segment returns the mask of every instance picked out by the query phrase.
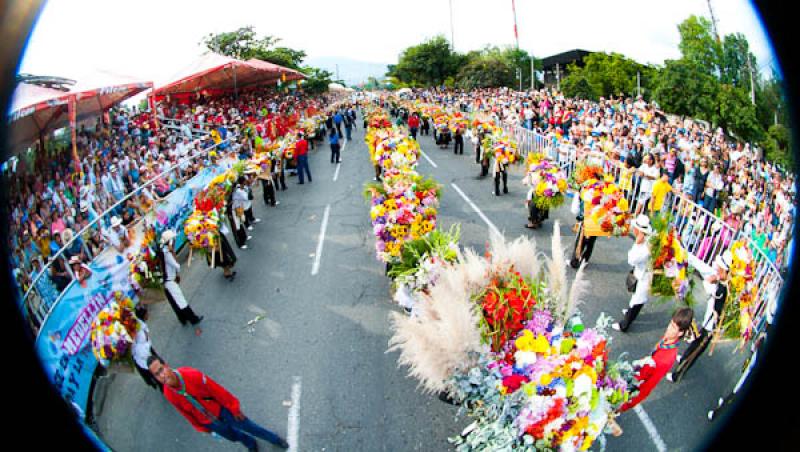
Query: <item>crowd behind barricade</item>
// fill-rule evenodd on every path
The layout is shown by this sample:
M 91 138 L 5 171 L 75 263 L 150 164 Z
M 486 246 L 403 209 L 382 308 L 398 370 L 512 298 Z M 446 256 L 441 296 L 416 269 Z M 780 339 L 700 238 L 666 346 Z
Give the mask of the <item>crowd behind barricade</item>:
M 742 232 L 781 271 L 787 270 L 792 241 L 791 230 L 795 215 L 795 175 L 767 161 L 761 150 L 733 139 L 721 129 L 713 130 L 704 122 L 673 117 L 659 110 L 657 104 L 646 102 L 641 96 L 600 98 L 599 102 L 567 98 L 547 90 L 520 92 L 503 89 L 480 89 L 471 91 L 439 90 L 416 91 L 408 97 L 422 102 L 439 104 L 464 113 L 482 113 L 507 126 L 524 128 L 544 137 L 547 145 L 557 149 L 559 163 L 588 159 L 619 175 L 621 184 L 636 190 L 634 207 L 640 214 L 652 197 L 658 197 L 661 205 L 668 205 L 677 194 L 692 201 L 723 221 L 729 228 L 713 232 L 725 249 L 730 244 L 736 232 Z M 695 217 L 699 220 L 684 230 L 693 231 L 707 226 L 697 212 L 689 213 L 683 221 L 691 223 Z M 390 103 L 390 108 L 400 116 L 409 114 L 403 108 Z M 698 253 L 711 249 L 718 245 L 708 242 Z
M 20 295 L 26 294 L 34 282 L 39 296 L 51 304 L 73 279 L 84 280 L 90 273 L 88 263 L 106 248 L 112 247 L 120 252 L 131 245 L 128 230 L 157 203 L 213 162 L 206 149 L 218 145 L 211 158 L 219 151 L 243 159 L 250 158 L 260 143 L 277 139 L 297 128 L 312 127 L 307 121 L 310 116 L 321 114 L 329 101 L 327 97 L 304 97 L 263 90 L 237 96 L 202 97 L 158 103 L 156 114 L 120 106 L 110 110 L 105 118 L 98 118 L 94 124 L 82 124 L 76 134 L 77 162 L 69 145 L 53 146 L 35 150 L 5 174 L 10 191 L 8 247 L 14 275 Z M 177 119 L 178 126 L 167 126 L 155 117 Z M 65 244 L 70 245 L 54 260 Z M 316 130 L 308 130 L 310 136 L 318 135 Z M 75 235 L 85 228 L 80 238 Z

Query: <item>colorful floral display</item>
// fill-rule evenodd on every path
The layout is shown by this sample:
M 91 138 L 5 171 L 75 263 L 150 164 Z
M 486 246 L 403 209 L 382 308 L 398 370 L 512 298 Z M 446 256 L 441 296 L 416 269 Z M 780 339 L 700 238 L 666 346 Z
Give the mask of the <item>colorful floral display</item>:
M 367 133 L 367 141 L 371 157 L 373 164 L 379 166 L 385 170 L 395 168 L 408 171 L 413 170 L 416 166 L 420 150 L 418 143 L 403 133 L 396 130 L 388 129 L 380 129 L 378 130 L 372 130 Z
M 547 210 L 558 207 L 564 202 L 568 184 L 564 173 L 550 160 L 545 158 L 543 154 L 532 153 L 527 156 L 526 162 L 528 171 L 525 183 L 533 188 L 533 201 L 537 208 Z
M 499 162 L 505 165 L 511 164 L 516 161 L 518 153 L 516 143 L 507 137 L 500 135 L 501 136 L 493 135 L 493 146 L 494 158 Z
M 589 164 L 585 161 L 578 161 L 571 175 L 569 182 L 570 186 L 573 190 L 580 191 L 583 186 L 587 181 L 594 180 L 602 180 L 604 172 L 602 167 L 597 165 Z
M 162 284 L 162 278 L 160 265 L 156 253 L 157 248 L 156 231 L 154 226 L 146 224 L 143 229 L 144 235 L 138 252 L 127 256 L 127 260 L 130 262 L 130 276 L 133 283 L 137 290 L 145 287 L 160 287 Z
M 480 361 L 479 365 L 453 377 L 452 381 L 458 396 L 475 419 L 474 428 L 466 435 L 454 440 L 459 450 L 466 451 L 500 448 L 526 450 L 588 450 L 604 429 L 610 415 L 635 394 L 634 368 L 626 363 L 609 363 L 608 354 L 609 339 L 605 332 L 609 319 L 602 315 L 595 328 L 585 328 L 579 317 L 573 317 L 564 325 L 559 324 L 548 311 L 536 309 L 514 340 L 508 341 L 500 352 L 491 354 Z
M 603 180 L 591 179 L 584 182 L 580 197 L 584 201 L 585 218 L 599 225 L 602 230 L 615 236 L 627 236 L 629 232 L 629 224 L 630 214 L 628 202 L 623 193 L 613 182 L 610 176 L 606 176 Z
M 101 365 L 108 367 L 112 361 L 130 359 L 131 348 L 135 340 L 140 324 L 134 313 L 135 306 L 133 301 L 118 290 L 114 295 L 114 300 L 99 312 L 91 324 L 90 340 L 93 353 Z
M 442 270 L 458 260 L 459 252 L 458 248 L 459 228 L 456 224 L 447 233 L 436 229 L 420 238 L 406 242 L 403 247 L 399 260 L 389 269 L 388 276 L 394 280 L 395 290 L 394 300 L 403 307 L 412 310 L 412 315 L 420 295 L 429 293 L 429 288 L 437 282 Z
M 743 240 L 738 240 L 731 245 L 731 263 L 729 275 L 729 292 L 725 312 L 726 334 L 730 336 L 738 335 L 744 343 L 753 336 L 753 321 L 756 307 L 755 303 L 758 290 L 755 280 L 755 264 L 751 250 Z
M 384 171 L 383 183 L 368 184 L 367 191 L 371 197 L 370 215 L 374 233 L 377 239 L 376 246 L 377 258 L 383 262 L 396 262 L 400 256 L 403 244 L 409 240 L 415 240 L 435 229 L 440 187 L 433 180 L 423 178 L 414 172 L 401 172 L 397 170 Z
M 693 304 L 686 298 L 690 291 L 690 285 L 688 277 L 688 253 L 683 247 L 675 229 L 667 219 L 654 218 L 650 221 L 656 233 L 650 238 L 650 245 L 654 275 L 650 291 L 655 295 L 667 297 L 675 297 L 676 301 L 682 303 Z

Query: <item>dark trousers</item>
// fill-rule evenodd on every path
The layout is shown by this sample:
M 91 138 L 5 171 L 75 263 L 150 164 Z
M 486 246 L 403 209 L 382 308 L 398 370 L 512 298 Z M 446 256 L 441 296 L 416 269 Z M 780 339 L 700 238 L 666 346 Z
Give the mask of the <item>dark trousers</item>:
M 304 183 L 304 174 L 308 174 L 307 175 L 309 182 L 312 182 L 312 178 L 309 167 L 308 162 L 308 155 L 297 156 L 297 168 L 299 179 L 299 183 Z
M 459 139 L 457 138 L 455 139 L 454 150 L 454 154 L 459 154 L 463 155 L 464 149 L 464 144 L 463 139 Z
M 337 123 L 336 126 L 336 127 L 338 134 L 340 137 L 343 136 L 341 129 L 341 123 Z
M 628 310 L 620 323 L 620 331 L 626 331 L 637 317 L 642 308 L 645 304 L 639 304 L 632 307 L 628 308 Z
M 410 129 L 410 134 L 413 139 L 416 139 L 417 137 L 417 131 L 418 129 L 414 127 L 413 127 L 411 128 Z
M 245 226 L 248 227 L 255 223 L 255 219 L 252 207 L 252 205 L 249 209 L 245 210 Z
M 265 428 L 260 426 L 246 417 L 240 421 L 235 419 L 232 413 L 231 414 L 225 407 L 221 408 L 219 418 L 206 426 L 212 431 L 232 442 L 241 442 L 250 450 L 256 450 L 257 447 L 255 437 L 265 440 L 275 445 L 280 445 L 284 442 L 277 434 Z
M 285 172 L 282 166 L 280 170 L 280 171 L 275 174 L 274 177 L 274 184 L 276 187 L 280 186 L 282 190 L 286 191 L 287 187 L 285 180 Z
M 502 177 L 503 184 L 503 193 L 508 193 L 507 184 L 507 171 L 499 171 L 495 173 L 494 181 L 495 185 L 495 195 L 500 195 L 500 181 Z
M 480 163 L 481 149 L 479 145 L 475 147 L 475 161 L 476 163 Z
M 272 182 L 266 179 L 262 179 L 262 188 L 264 201 L 265 205 L 275 206 L 276 204 L 275 190 Z
M 481 172 L 480 177 L 484 177 L 488 176 L 489 170 L 489 160 L 485 160 L 481 162 Z
M 244 246 L 247 240 L 247 232 L 245 228 L 245 225 L 240 223 L 240 227 L 238 228 L 233 227 L 234 225 L 232 220 L 231 224 L 233 231 L 233 235 L 236 243 L 238 247 Z
M 330 145 L 331 149 L 331 163 L 338 163 L 340 160 L 340 145 L 337 143 Z M 310 174 L 309 176 L 309 181 L 310 179 Z
M 597 237 L 596 236 L 588 237 L 583 237 L 581 249 L 578 249 L 578 244 L 581 240 L 581 235 L 583 232 L 583 226 L 581 223 L 581 228 L 576 238 L 570 262 L 571 266 L 576 269 L 580 266 L 581 262 L 588 262 L 592 254 Z M 578 220 L 582 222 L 582 219 Z
M 549 217 L 549 211 L 547 210 L 540 209 L 536 207 L 535 202 L 532 200 L 528 202 L 529 215 L 528 219 L 531 224 L 535 225 L 541 223 Z
M 190 305 L 188 305 L 182 309 L 177 305 L 171 293 L 165 287 L 164 291 L 165 295 L 170 306 L 174 312 L 176 316 L 182 325 L 186 325 L 188 323 L 195 325 L 200 322 L 200 318 L 195 314 Z
M 701 328 L 700 335 L 690 344 L 673 374 L 673 381 L 678 382 L 693 365 L 699 356 L 702 355 L 710 343 L 714 335 Z

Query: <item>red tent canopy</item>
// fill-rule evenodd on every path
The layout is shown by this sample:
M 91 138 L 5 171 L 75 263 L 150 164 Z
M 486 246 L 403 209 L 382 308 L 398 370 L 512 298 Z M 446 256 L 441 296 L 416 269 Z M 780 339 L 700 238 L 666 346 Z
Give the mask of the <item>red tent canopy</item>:
M 83 79 L 71 91 L 66 92 L 23 83 L 19 84 L 15 91 L 10 114 L 10 128 L 9 147 L 12 152 L 21 150 L 49 132 L 70 124 L 69 112 L 70 102 L 75 110 L 76 120 L 101 115 L 104 111 L 130 97 L 153 87 L 152 82 L 137 81 L 133 79 L 104 73 L 97 73 Z
M 228 92 L 254 85 L 273 83 L 280 79 L 282 74 L 286 75 L 286 80 L 295 80 L 305 78 L 300 72 L 274 64 L 253 59 L 247 61 L 243 61 L 213 53 L 208 53 L 199 58 L 172 77 L 171 81 L 155 89 L 154 94 L 158 100 L 168 95 L 179 95 L 189 93 L 198 93 L 202 91 L 213 92 Z

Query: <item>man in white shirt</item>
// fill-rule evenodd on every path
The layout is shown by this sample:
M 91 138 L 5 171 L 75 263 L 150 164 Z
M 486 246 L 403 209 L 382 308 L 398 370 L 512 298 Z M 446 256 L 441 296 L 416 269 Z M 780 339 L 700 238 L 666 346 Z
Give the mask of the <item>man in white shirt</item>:
M 202 332 L 196 325 L 203 321 L 203 316 L 197 316 L 189 305 L 183 294 L 179 284 L 180 280 L 179 273 L 181 267 L 175 258 L 174 253 L 174 241 L 176 234 L 174 230 L 168 229 L 162 233 L 160 241 L 161 245 L 159 252 L 159 259 L 162 270 L 162 276 L 166 298 L 181 324 L 185 325 L 189 323 L 195 326 L 195 333 L 199 336 Z
M 113 216 L 111 219 L 111 226 L 105 230 L 103 235 L 107 242 L 113 246 L 117 251 L 121 253 L 131 245 L 127 229 L 122 224 L 122 220 L 117 216 Z

